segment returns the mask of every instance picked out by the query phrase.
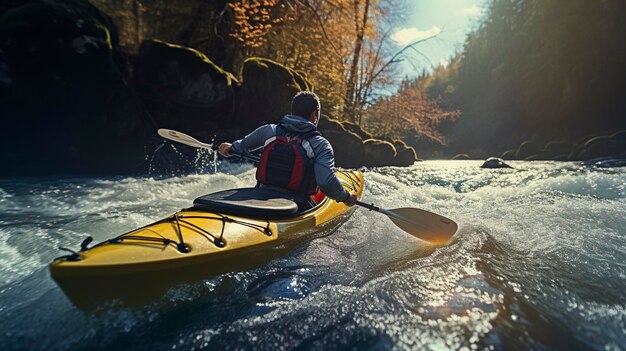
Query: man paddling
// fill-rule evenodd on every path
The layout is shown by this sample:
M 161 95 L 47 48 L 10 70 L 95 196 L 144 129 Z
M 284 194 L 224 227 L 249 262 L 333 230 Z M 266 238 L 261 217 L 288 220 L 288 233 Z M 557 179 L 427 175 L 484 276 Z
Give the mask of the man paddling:
M 237 154 L 252 152 L 264 148 L 257 170 L 257 180 L 260 186 L 278 189 L 292 193 L 298 196 L 300 204 L 303 208 L 309 208 L 315 206 L 315 202 L 308 196 L 316 193 L 319 188 L 327 196 L 350 207 L 356 204 L 357 197 L 344 189 L 334 172 L 334 156 L 331 144 L 316 131 L 320 116 L 320 102 L 316 94 L 307 91 L 303 91 L 296 94 L 292 100 L 292 114 L 284 116 L 278 124 L 265 124 L 243 138 L 232 143 L 222 143 L 218 149 L 220 154 L 227 157 Z

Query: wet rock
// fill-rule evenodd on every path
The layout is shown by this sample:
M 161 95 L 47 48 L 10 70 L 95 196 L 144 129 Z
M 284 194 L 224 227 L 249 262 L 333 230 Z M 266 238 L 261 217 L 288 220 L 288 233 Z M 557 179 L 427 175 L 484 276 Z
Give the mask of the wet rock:
M 469 155 L 462 153 L 460 154 L 458 154 L 452 157 L 453 160 L 469 160 L 471 159 Z
M 410 139 L 406 142 L 415 149 L 417 154 L 420 158 L 427 159 L 431 159 L 442 158 L 446 150 L 447 146 L 442 143 L 441 141 L 423 133 L 418 133 Z
M 600 157 L 601 158 L 597 158 L 585 161 L 584 164 L 588 166 L 603 168 L 626 167 L 626 158 Z
M 311 90 L 311 85 L 301 73 L 270 60 L 259 58 L 250 58 L 245 61 L 242 74 L 243 78 L 242 84 L 235 98 L 235 109 L 231 124 L 254 128 L 261 124 L 278 122 L 283 115 L 291 111 L 291 100 L 296 93 L 303 90 Z
M 626 131 L 618 131 L 618 132 L 608 135 L 595 136 L 585 141 L 575 149 L 571 156 L 571 159 L 578 160 L 586 160 L 606 157 L 622 158 L 622 156 L 626 156 Z
M 400 140 L 394 140 L 393 143 L 394 148 L 395 146 L 396 154 L 392 161 L 388 164 L 391 166 L 412 166 L 415 162 L 419 160 L 413 147 L 407 145 L 404 141 Z
M 491 168 L 489 169 L 498 168 L 512 168 L 512 167 L 504 162 L 501 158 L 491 157 L 487 159 L 486 159 L 484 163 L 479 167 L 484 168 Z
M 584 145 L 583 158 L 590 159 L 615 155 L 621 152 L 619 143 L 613 140 L 608 136 L 599 136 L 591 139 L 587 141 Z
M 142 94 L 151 114 L 159 126 L 185 131 L 213 129 L 220 127 L 232 112 L 237 81 L 231 73 L 225 71 L 216 65 L 203 54 L 193 49 L 156 40 L 146 40 L 141 45 L 138 56 L 135 61 L 134 85 Z
M 343 128 L 358 135 L 362 140 L 370 139 L 374 137 L 369 133 L 365 131 L 358 125 L 354 123 L 350 122 L 341 122 Z
M 514 150 L 507 150 L 499 157 L 505 160 L 512 160 L 516 159 L 517 149 L 512 149 Z
M 334 130 L 328 130 L 322 133 L 325 138 L 331 143 L 334 153 L 336 166 L 346 168 L 358 168 L 364 166 L 364 159 L 365 155 L 363 142 L 358 135 L 348 131 Z
M 335 158 L 335 162 L 336 166 L 346 168 L 357 168 L 363 166 L 364 151 L 363 146 L 363 140 L 356 134 L 345 129 L 342 123 L 336 120 L 323 115 L 318 124 L 318 129 L 320 132 L 332 145 Z
M 323 134 L 328 132 L 332 130 L 341 131 L 345 131 L 345 129 L 340 121 L 337 120 L 329 117 L 325 115 L 322 115 L 318 123 L 318 130 Z
M 547 143 L 540 154 L 544 155 L 548 159 L 562 158 L 567 155 L 571 152 L 574 146 L 570 141 L 561 140 L 559 141 L 552 141 Z
M 52 2 L 35 1 L 11 8 L 0 19 L 0 113 L 3 123 L 0 139 L 0 160 L 4 165 L 0 174 L 27 174 L 133 172 L 142 171 L 144 166 L 140 161 L 145 157 L 144 147 L 151 142 L 145 131 L 149 121 L 125 79 L 125 61 L 118 47 L 117 31 L 110 20 L 87 1 L 60 0 Z
M 609 136 L 611 139 L 621 143 L 626 143 L 626 130 L 622 130 L 614 133 Z
M 536 142 L 532 141 L 524 141 L 517 150 L 516 153 L 516 159 L 520 159 L 520 160 L 535 156 L 540 154 L 542 149 Z
M 394 145 L 389 142 L 375 139 L 368 139 L 363 142 L 364 156 L 363 165 L 366 166 L 376 167 L 389 165 L 391 160 L 396 156 L 396 151 Z
M 346 124 L 322 115 L 318 127 L 318 129 L 322 134 L 332 144 L 337 166 L 347 168 L 358 168 L 364 166 L 409 166 L 418 160 L 414 149 L 398 139 L 391 142 L 371 138 L 363 141 L 359 135 L 345 128 Z

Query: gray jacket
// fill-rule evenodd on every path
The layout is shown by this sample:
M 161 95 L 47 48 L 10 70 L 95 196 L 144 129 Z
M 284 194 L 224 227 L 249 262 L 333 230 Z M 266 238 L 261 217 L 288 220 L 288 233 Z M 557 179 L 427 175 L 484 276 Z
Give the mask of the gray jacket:
M 314 152 L 314 170 L 316 182 L 324 194 L 333 199 L 340 201 L 345 201 L 350 195 L 343 187 L 334 172 L 334 156 L 332 148 L 329 142 L 321 136 L 317 135 L 310 138 L 309 142 Z M 267 124 L 258 128 L 243 138 L 232 143 L 231 152 L 235 153 L 252 152 L 262 148 L 266 140 L 279 134 L 291 136 L 297 134 L 306 133 L 317 129 L 316 125 L 302 117 L 294 115 L 285 115 L 280 122 L 283 128 L 277 130 L 277 124 Z M 284 132 L 286 128 L 287 133 Z

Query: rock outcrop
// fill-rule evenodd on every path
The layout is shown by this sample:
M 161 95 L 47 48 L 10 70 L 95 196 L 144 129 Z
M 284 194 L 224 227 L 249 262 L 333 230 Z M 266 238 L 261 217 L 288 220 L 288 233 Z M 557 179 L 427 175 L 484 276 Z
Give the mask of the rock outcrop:
M 209 125 L 216 129 L 224 126 L 234 107 L 235 95 L 238 84 L 236 78 L 232 74 L 221 69 L 203 54 L 193 49 L 171 44 L 156 40 L 146 40 L 142 44 L 135 62 L 135 67 L 133 79 L 134 87 L 140 92 L 151 115 L 159 126 L 184 131 L 205 130 Z
M 283 115 L 291 111 L 291 100 L 296 93 L 303 90 L 312 90 L 311 85 L 301 73 L 270 60 L 259 58 L 250 58 L 245 61 L 242 74 L 243 78 L 242 85 L 237 94 L 234 113 L 231 123 L 246 128 L 254 128 L 261 124 L 278 122 Z
M 148 124 L 139 102 L 125 80 L 125 61 L 118 47 L 117 33 L 110 20 L 87 1 L 71 0 L 22 2 L 7 10 L 0 19 L 0 113 L 3 123 L 0 134 L 0 160 L 3 165 L 1 174 L 110 173 L 123 169 L 127 172 L 141 171 L 146 146 L 150 142 L 145 133 Z
M 404 141 L 400 140 L 394 140 L 393 144 L 396 150 L 395 157 L 390 161 L 388 165 L 393 166 L 408 166 L 412 165 L 417 161 L 421 161 L 417 156 L 415 149 L 412 147 L 407 145 Z
M 261 124 L 277 122 L 285 114 L 290 112 L 291 99 L 300 90 L 314 90 L 304 74 L 264 58 L 249 58 L 244 63 L 241 82 L 232 74 L 215 65 L 208 57 L 197 50 L 157 40 L 144 40 L 137 55 L 131 61 L 119 50 L 117 32 L 110 19 L 85 0 L 61 0 L 56 2 L 36 1 L 7 5 L 0 20 L 0 111 L 4 122 L 0 144 L 0 160 L 10 167 L 3 167 L 2 174 L 115 173 L 130 173 L 151 171 L 155 173 L 177 173 L 195 170 L 196 150 L 180 145 L 167 145 L 155 134 L 158 128 L 176 129 L 207 141 L 230 141 L 242 137 Z M 357 125 L 324 119 L 319 128 L 334 146 L 337 166 L 352 168 L 364 166 L 409 165 L 416 161 L 415 150 L 399 142 L 395 144 L 374 139 Z M 126 68 L 126 62 L 134 63 L 130 70 Z
M 583 161 L 606 158 L 607 159 L 621 159 L 626 157 L 626 131 L 619 131 L 608 135 L 602 135 L 584 138 L 574 142 L 566 140 L 560 140 L 547 142 L 543 147 L 541 142 L 533 141 L 526 141 L 522 143 L 518 149 L 509 150 L 503 153 L 500 157 L 506 160 L 518 159 L 521 160 L 544 160 L 567 161 Z
M 409 166 L 418 160 L 415 150 L 400 140 L 395 140 L 391 142 L 373 138 L 363 140 L 360 135 L 368 136 L 369 134 L 361 130 L 359 126 L 355 124 L 342 122 L 323 116 L 319 123 L 318 128 L 323 136 L 327 138 L 333 147 L 337 166 L 348 168 L 390 166 Z M 347 123 L 350 129 L 345 128 Z

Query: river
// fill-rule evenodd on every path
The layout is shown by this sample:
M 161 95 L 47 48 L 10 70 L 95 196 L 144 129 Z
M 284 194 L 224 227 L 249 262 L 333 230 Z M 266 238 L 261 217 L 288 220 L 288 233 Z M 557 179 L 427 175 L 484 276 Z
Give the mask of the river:
M 53 258 L 63 255 L 58 246 L 75 249 L 90 234 L 97 242 L 151 222 L 189 205 L 196 196 L 227 188 L 253 185 L 255 175 L 249 164 L 223 164 L 202 174 L 167 177 L 126 177 L 0 178 L 0 350 L 60 350 L 131 349 L 135 350 L 310 349 L 406 349 L 497 350 L 501 349 L 626 350 L 626 168 L 601 169 L 570 162 L 511 162 L 515 169 L 480 169 L 480 161 L 425 161 L 406 168 L 365 169 L 366 189 L 363 200 L 384 207 L 419 207 L 454 219 L 461 229 L 447 246 L 432 248 L 395 227 L 386 217 L 360 208 L 334 233 L 305 242 L 286 256 L 249 271 L 227 273 L 205 280 L 171 288 L 160 298 L 140 306 L 129 307 L 107 302 L 94 311 L 77 310 L 50 277 L 47 266 Z

